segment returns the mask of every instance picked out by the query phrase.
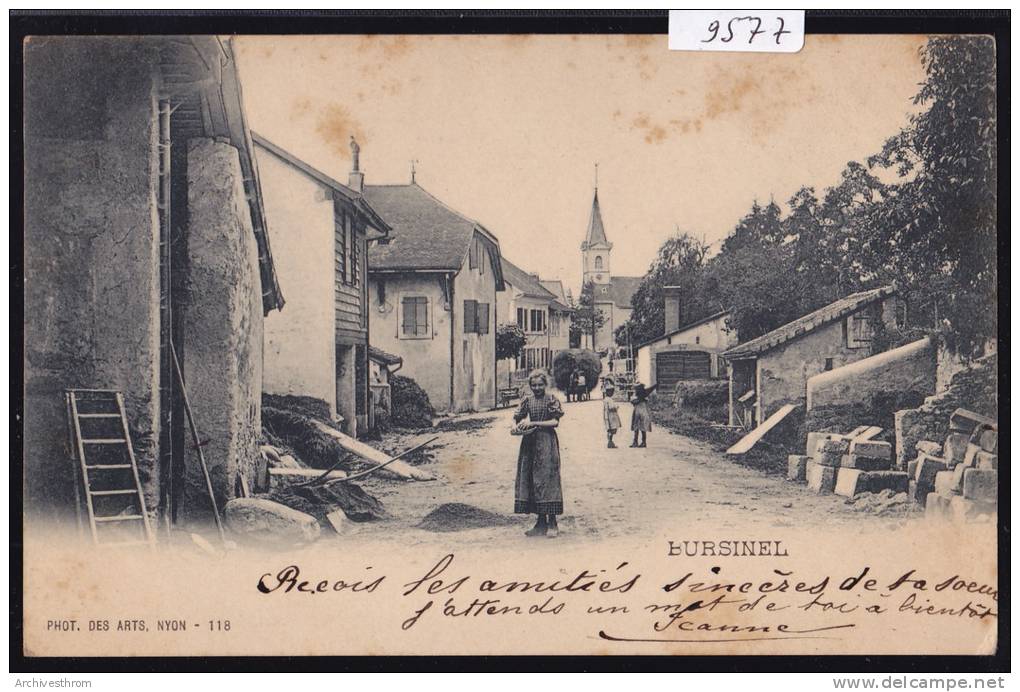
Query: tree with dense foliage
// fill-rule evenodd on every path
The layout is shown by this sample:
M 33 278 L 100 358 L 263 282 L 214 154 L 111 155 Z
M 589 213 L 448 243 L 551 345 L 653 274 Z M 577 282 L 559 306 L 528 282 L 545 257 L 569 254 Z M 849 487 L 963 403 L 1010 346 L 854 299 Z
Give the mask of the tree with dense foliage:
M 616 343 L 621 346 L 642 343 L 662 335 L 665 329 L 664 306 L 664 286 L 681 286 L 683 319 L 684 323 L 705 317 L 709 308 L 700 296 L 702 275 L 709 246 L 690 234 L 678 231 L 667 239 L 661 246 L 647 273 L 640 283 L 631 300 L 633 310 L 629 321 L 616 330 Z
M 496 360 L 512 359 L 516 360 L 522 353 L 526 345 L 526 337 L 522 329 L 515 323 L 507 323 L 498 328 L 496 334 Z M 510 378 L 508 374 L 508 387 L 511 383 Z
M 580 344 L 581 335 L 591 335 L 591 344 L 595 344 L 595 335 L 606 324 L 606 317 L 603 311 L 595 304 L 593 282 L 587 281 L 583 286 L 571 316 L 570 333 L 571 344 Z
M 887 141 L 882 151 L 869 163 L 895 169 L 906 180 L 896 185 L 890 198 L 876 213 L 877 241 L 889 251 L 888 262 L 920 299 L 916 305 L 934 322 L 946 325 L 947 344 L 964 356 L 978 355 L 987 340 L 997 338 L 996 196 L 997 174 L 996 145 L 996 53 L 994 39 L 984 36 L 938 36 L 930 38 L 920 52 L 927 75 L 913 101 L 928 108 L 912 117 L 907 127 Z
M 916 338 L 920 330 L 945 332 L 947 346 L 968 358 L 979 354 L 988 340 L 997 338 L 995 63 L 994 42 L 986 36 L 931 37 L 920 53 L 927 75 L 914 100 L 927 108 L 911 117 L 908 125 L 865 163 L 849 161 L 838 183 L 819 197 L 811 187 L 801 188 L 790 198 L 786 215 L 773 201 L 764 206 L 756 201 L 723 243 L 718 254 L 703 263 L 697 286 L 689 289 L 684 321 L 724 308 L 731 310 L 730 323 L 741 341 L 749 340 L 855 291 L 896 283 L 909 306 L 907 331 L 890 339 Z M 635 299 L 634 322 L 642 332 L 642 341 L 661 335 L 662 287 L 678 278 L 667 271 L 656 277 L 654 264 Z M 675 250 L 676 238 L 664 242 L 659 259 Z

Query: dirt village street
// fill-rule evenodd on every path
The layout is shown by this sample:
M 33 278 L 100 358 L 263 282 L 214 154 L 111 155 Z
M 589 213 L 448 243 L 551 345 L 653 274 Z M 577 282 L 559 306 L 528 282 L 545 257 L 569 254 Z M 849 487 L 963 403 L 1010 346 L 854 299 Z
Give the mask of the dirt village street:
M 630 432 L 625 429 L 616 435 L 617 449 L 607 449 L 602 422 L 602 400 L 567 403 L 558 430 L 561 449 L 564 507 L 558 544 L 578 544 L 627 536 L 673 533 L 679 538 L 693 538 L 701 526 L 732 527 L 736 538 L 767 535 L 772 528 L 806 526 L 855 526 L 858 530 L 896 526 L 910 520 L 857 511 L 841 495 L 816 495 L 803 486 L 738 464 L 707 444 L 656 426 L 648 436 L 648 448 L 630 448 Z M 514 407 L 502 410 L 460 417 L 456 420 L 476 422 L 457 431 L 426 431 L 400 438 L 400 446 L 409 447 L 436 435 L 440 437 L 430 448 L 435 459 L 426 466 L 437 478 L 429 482 L 402 482 L 378 478 L 366 480 L 364 487 L 384 504 L 392 519 L 353 526 L 343 537 L 344 546 L 359 541 L 395 541 L 405 545 L 440 541 L 447 546 L 469 546 L 493 541 L 534 543 L 522 533 L 534 523 L 534 516 L 512 514 L 519 437 L 509 435 Z M 461 530 L 418 527 L 428 514 L 445 503 L 463 503 L 503 518 L 496 525 Z M 622 406 L 624 428 L 629 425 L 629 405 Z

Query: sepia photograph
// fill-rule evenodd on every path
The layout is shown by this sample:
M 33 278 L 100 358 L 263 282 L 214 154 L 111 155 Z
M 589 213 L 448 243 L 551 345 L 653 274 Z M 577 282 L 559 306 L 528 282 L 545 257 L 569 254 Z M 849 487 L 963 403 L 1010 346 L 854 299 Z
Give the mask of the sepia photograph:
M 674 12 L 659 12 L 654 33 L 614 29 L 526 30 L 508 18 L 505 30 L 366 30 L 358 16 L 333 15 L 320 30 L 201 31 L 29 32 L 11 50 L 21 54 L 23 361 L 21 464 L 12 464 L 11 491 L 21 496 L 22 657 L 591 656 L 751 657 L 908 656 L 1000 657 L 1000 549 L 1008 556 L 1008 444 L 1000 426 L 999 293 L 1008 226 L 1008 170 L 998 170 L 1000 137 L 1008 141 L 1008 78 L 1000 74 L 1008 11 L 950 30 L 855 31 L 794 13 Z M 694 38 L 695 48 L 674 48 L 674 22 Z

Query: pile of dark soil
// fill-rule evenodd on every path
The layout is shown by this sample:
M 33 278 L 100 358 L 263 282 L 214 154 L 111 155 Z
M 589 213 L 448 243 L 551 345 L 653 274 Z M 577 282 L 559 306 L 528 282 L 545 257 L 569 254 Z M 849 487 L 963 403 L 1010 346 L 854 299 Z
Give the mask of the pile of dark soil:
M 390 422 L 394 427 L 413 429 L 431 428 L 432 418 L 435 413 L 427 394 L 413 379 L 399 375 L 395 375 L 390 379 L 392 406 Z
M 262 420 L 265 437 L 280 442 L 284 446 L 294 451 L 301 460 L 309 467 L 323 469 L 332 467 L 338 459 L 345 458 L 349 461 L 351 456 L 337 441 L 317 428 L 313 421 L 323 419 L 316 415 L 310 415 L 305 408 L 299 407 L 295 409 L 278 408 L 264 403 L 262 409 Z M 342 468 L 348 468 L 346 461 Z
M 418 524 L 417 528 L 434 532 L 451 532 L 470 529 L 504 526 L 512 523 L 512 519 L 508 517 L 483 510 L 473 506 L 461 503 L 448 503 L 441 505 L 431 512 Z
M 267 498 L 315 517 L 324 528 L 331 528 L 326 515 L 340 508 L 348 518 L 356 522 L 365 522 L 384 519 L 389 516 L 382 504 L 375 498 L 354 483 L 333 483 L 329 485 L 307 486 L 293 486 L 275 491 Z
M 436 425 L 436 429 L 446 432 L 459 432 L 476 433 L 486 429 L 491 426 L 492 422 L 496 420 L 496 416 L 482 418 L 442 420 Z

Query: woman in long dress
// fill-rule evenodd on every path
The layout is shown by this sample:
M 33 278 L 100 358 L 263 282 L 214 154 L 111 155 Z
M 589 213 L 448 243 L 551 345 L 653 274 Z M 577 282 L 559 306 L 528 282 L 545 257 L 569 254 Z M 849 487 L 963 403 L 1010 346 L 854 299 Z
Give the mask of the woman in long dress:
M 530 394 L 524 397 L 514 415 L 515 424 L 510 433 L 522 436 L 519 453 L 515 489 L 515 514 L 537 514 L 536 525 L 525 534 L 530 537 L 543 536 L 554 538 L 558 536 L 557 515 L 563 514 L 563 501 L 560 471 L 560 453 L 556 427 L 564 412 L 559 399 L 547 391 L 549 384 L 548 376 L 544 372 L 536 371 L 529 376 Z

